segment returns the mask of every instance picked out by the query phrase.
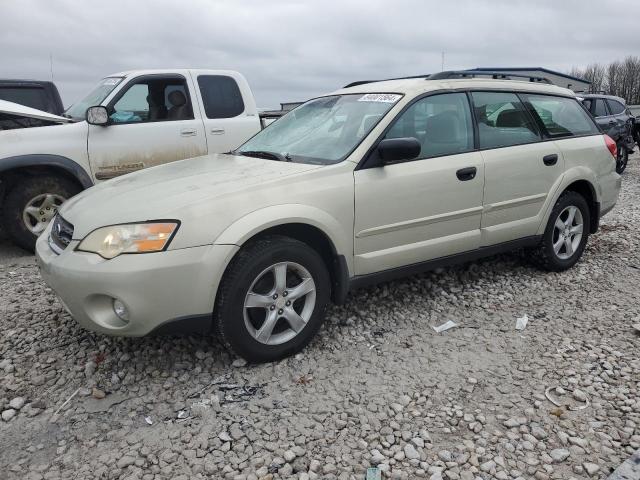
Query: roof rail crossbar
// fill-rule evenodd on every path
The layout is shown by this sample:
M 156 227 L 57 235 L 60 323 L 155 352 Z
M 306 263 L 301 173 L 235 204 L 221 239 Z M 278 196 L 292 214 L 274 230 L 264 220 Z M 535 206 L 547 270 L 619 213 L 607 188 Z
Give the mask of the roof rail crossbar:
M 551 84 L 551 81 L 545 77 L 528 75 L 517 73 L 494 71 L 479 71 L 470 70 L 466 71 L 445 71 L 436 73 L 431 75 L 426 78 L 428 80 L 451 79 L 456 79 L 473 78 L 481 76 L 500 80 L 521 79 L 525 79 L 530 82 L 538 82 Z

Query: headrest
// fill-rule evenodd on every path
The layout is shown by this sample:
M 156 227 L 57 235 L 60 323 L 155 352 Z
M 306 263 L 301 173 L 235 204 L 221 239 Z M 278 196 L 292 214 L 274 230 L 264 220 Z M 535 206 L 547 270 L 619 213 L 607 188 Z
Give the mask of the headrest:
M 182 106 L 186 104 L 186 98 L 183 92 L 178 90 L 173 90 L 168 96 L 169 102 L 174 106 Z
M 525 112 L 520 110 L 511 109 L 503 111 L 498 115 L 496 122 L 496 127 L 503 127 L 512 128 L 523 127 L 527 125 L 527 120 L 525 116 Z
M 458 114 L 454 112 L 449 111 L 436 114 L 426 119 L 426 137 L 428 142 L 439 143 L 451 143 L 459 141 L 459 130 L 460 120 Z

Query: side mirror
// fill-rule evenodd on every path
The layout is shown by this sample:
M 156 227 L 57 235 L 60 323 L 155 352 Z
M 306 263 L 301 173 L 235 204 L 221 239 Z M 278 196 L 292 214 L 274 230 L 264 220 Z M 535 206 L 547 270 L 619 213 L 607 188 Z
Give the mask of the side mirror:
M 109 124 L 109 116 L 107 108 L 103 106 L 92 106 L 87 109 L 86 114 L 86 120 L 88 124 L 101 126 L 105 126 Z
M 377 149 L 378 156 L 382 165 L 414 159 L 419 156 L 422 147 L 420 142 L 415 137 L 406 137 L 402 138 L 384 139 L 378 144 Z

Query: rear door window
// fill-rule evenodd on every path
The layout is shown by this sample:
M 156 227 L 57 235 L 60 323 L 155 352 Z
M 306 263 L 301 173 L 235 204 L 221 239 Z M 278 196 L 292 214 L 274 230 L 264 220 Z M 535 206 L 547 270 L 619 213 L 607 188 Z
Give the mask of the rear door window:
M 518 145 L 540 141 L 542 137 L 533 119 L 516 94 L 508 92 L 473 92 L 472 95 L 479 136 L 480 148 L 486 149 Z
M 550 137 L 560 137 L 580 135 L 586 135 L 598 133 L 598 130 L 588 115 L 575 99 L 571 98 L 551 96 L 547 95 L 522 95 L 531 106 L 533 110 L 540 120 Z
M 235 117 L 243 113 L 245 108 L 241 92 L 235 80 L 229 76 L 219 75 L 199 75 L 198 82 L 207 118 L 211 119 L 230 118 Z
M 598 98 L 593 101 L 591 109 L 591 113 L 596 117 L 606 116 L 609 115 L 607 108 L 603 99 Z
M 612 115 L 616 115 L 621 114 L 625 111 L 625 106 L 621 103 L 615 100 L 607 99 L 606 101 L 608 105 Z

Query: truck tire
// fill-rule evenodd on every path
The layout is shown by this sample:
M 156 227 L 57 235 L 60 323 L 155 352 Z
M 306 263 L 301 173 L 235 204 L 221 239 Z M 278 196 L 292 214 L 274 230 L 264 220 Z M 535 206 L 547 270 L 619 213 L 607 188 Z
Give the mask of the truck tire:
M 309 343 L 324 321 L 325 309 L 330 297 L 330 277 L 324 262 L 317 252 L 302 242 L 285 236 L 270 236 L 243 247 L 232 261 L 225 274 L 218 293 L 214 313 L 214 325 L 222 341 L 229 350 L 251 362 L 263 362 L 274 361 L 297 352 Z
M 558 272 L 566 270 L 576 264 L 582 255 L 588 239 L 590 226 L 590 212 L 586 201 L 581 194 L 571 191 L 566 191 L 558 199 L 550 215 L 541 243 L 532 253 L 532 260 L 541 268 L 549 271 Z
M 33 252 L 35 248 L 36 239 L 49 223 L 63 202 L 80 192 L 81 188 L 77 183 L 60 176 L 46 175 L 48 176 L 35 176 L 22 178 L 9 188 L 5 197 L 2 210 L 2 225 L 13 242 L 26 250 Z

